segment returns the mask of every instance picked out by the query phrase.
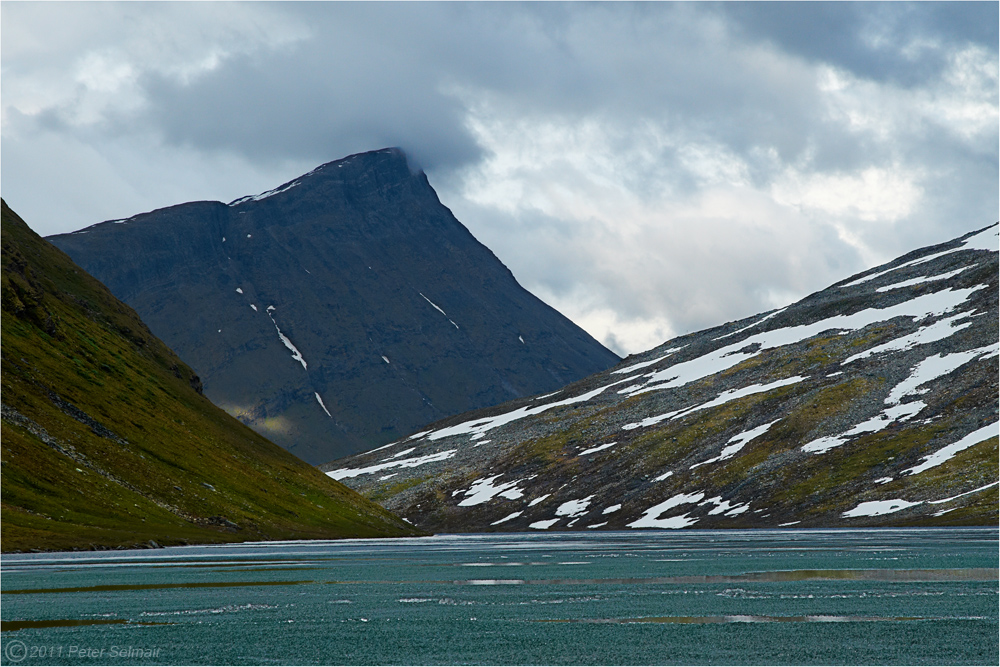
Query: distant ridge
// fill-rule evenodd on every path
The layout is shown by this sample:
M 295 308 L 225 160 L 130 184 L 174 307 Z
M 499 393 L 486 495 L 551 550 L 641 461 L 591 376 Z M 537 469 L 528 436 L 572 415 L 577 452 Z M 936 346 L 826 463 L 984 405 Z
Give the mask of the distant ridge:
M 195 543 L 413 535 L 414 530 L 398 519 L 250 430 L 202 397 L 200 380 L 172 351 L 150 333 L 138 316 L 60 251 L 41 239 L 2 201 L 2 446 L 2 551 L 91 549 Z
M 998 340 L 998 240 L 996 224 L 944 244 L 917 250 L 781 309 L 678 338 L 554 393 L 444 420 L 389 446 L 323 466 L 324 470 L 425 529 L 437 531 L 612 530 L 647 528 L 713 528 L 997 525 L 998 515 Z
M 385 149 L 333 161 L 270 191 L 229 203 L 196 201 L 48 238 L 133 308 L 202 378 L 207 396 L 259 432 L 308 461 L 318 463 L 379 446 L 447 416 L 554 389 L 615 364 L 619 358 L 563 316 L 523 289 L 505 266 L 442 205 L 422 172 L 413 173 L 402 150 Z

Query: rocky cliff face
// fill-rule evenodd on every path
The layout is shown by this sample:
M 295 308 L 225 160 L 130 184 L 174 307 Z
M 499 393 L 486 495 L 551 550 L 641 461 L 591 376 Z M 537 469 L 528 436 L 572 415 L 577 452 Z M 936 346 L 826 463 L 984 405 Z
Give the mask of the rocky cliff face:
M 233 415 L 303 459 L 317 463 L 384 444 L 428 423 L 454 414 L 557 388 L 615 364 L 619 358 L 561 315 L 520 287 L 508 269 L 442 206 L 423 173 L 412 173 L 402 152 L 390 148 L 334 161 L 274 190 L 227 204 L 215 202 L 188 203 L 48 238 L 138 312 L 153 331 L 193 367 L 203 380 L 205 394 Z
M 998 239 L 995 225 L 945 244 L 922 249 L 812 295 L 783 309 L 678 338 L 557 392 L 442 421 L 390 446 L 324 466 L 328 473 L 426 529 L 438 531 L 567 530 L 646 528 L 996 524 L 998 501 Z

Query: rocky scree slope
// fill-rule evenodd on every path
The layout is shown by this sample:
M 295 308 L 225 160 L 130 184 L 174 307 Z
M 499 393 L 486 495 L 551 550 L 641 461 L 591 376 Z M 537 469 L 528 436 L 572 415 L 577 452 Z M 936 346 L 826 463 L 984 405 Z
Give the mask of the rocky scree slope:
M 387 149 L 334 161 L 271 191 L 229 203 L 196 201 L 48 238 L 137 311 L 153 331 L 193 367 L 203 380 L 206 395 L 234 416 L 303 459 L 316 464 L 387 443 L 444 417 L 555 389 L 616 364 L 620 359 L 567 319 L 522 288 L 507 268 L 442 205 L 423 174 L 412 172 L 402 151 Z
M 135 313 L 57 249 L 40 238 L 2 202 L 2 409 L 0 457 L 0 546 L 5 551 L 37 549 L 60 550 L 256 540 L 394 536 L 414 534 L 414 528 L 271 443 L 209 402 L 201 393 L 200 379 L 168 348 L 153 336 Z
M 812 295 L 785 308 L 675 339 L 557 392 L 442 421 L 389 446 L 324 466 L 323 470 L 423 528 L 436 531 L 495 531 L 660 528 L 821 527 L 996 524 L 998 515 L 998 239 L 996 225 L 947 243 L 918 250 Z

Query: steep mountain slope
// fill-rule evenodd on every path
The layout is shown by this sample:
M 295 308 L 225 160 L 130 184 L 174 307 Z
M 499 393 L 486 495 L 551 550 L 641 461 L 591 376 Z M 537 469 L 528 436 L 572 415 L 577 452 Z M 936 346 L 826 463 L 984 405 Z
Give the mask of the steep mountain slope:
M 2 202 L 2 466 L 0 470 L 3 551 L 128 546 L 153 540 L 160 544 L 412 534 L 413 530 L 398 519 L 250 430 L 202 397 L 198 377 L 149 331 L 135 313 L 58 250 L 41 239 Z
M 436 419 L 554 389 L 615 364 L 619 359 L 568 320 L 519 286 L 505 266 L 470 234 L 439 201 L 423 173 L 412 174 L 401 151 L 389 149 L 334 161 L 270 192 L 224 204 L 216 202 L 189 203 L 49 238 L 138 312 L 151 329 L 197 371 L 211 400 L 306 461 L 317 463 L 384 444 Z
M 327 472 L 428 530 L 461 531 L 718 527 L 996 524 L 998 516 L 998 242 L 996 225 L 954 241 L 917 251 L 810 296 L 786 308 L 679 338 L 557 392 L 446 420 L 382 449 L 322 466 Z

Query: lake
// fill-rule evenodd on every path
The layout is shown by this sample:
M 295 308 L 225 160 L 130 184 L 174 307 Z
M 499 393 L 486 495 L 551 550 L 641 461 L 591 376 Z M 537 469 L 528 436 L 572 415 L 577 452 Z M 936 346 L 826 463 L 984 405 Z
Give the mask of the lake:
M 4 555 L 2 559 L 2 664 L 763 664 L 998 664 L 998 531 L 994 528 L 937 529 L 664 531 L 464 535 L 404 539 L 265 543 L 123 551 Z

